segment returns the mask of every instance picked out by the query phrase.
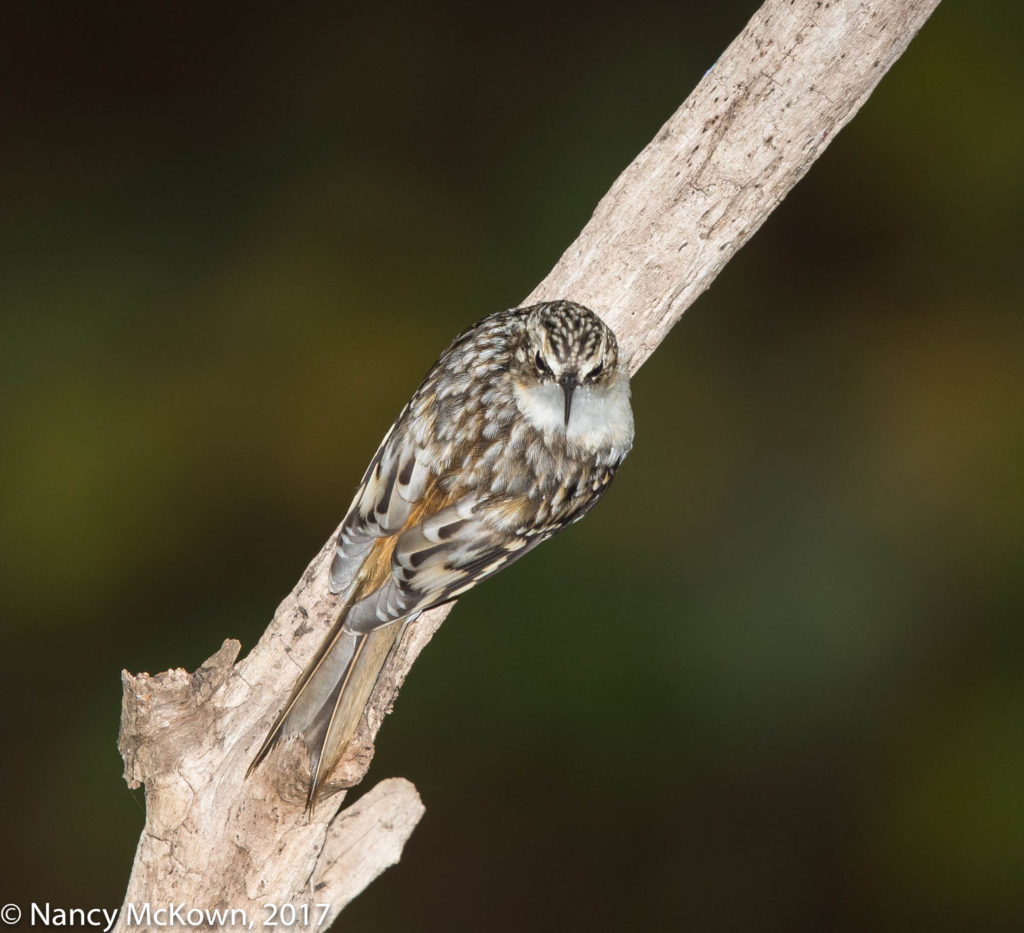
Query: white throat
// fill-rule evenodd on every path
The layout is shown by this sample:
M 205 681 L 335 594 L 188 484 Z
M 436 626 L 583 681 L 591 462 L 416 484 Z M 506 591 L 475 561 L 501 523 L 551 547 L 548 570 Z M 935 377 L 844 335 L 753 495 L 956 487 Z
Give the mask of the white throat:
M 561 387 L 554 383 L 530 385 L 515 384 L 515 394 L 518 407 L 528 421 L 547 436 L 556 433 L 564 433 L 568 442 L 594 453 L 606 452 L 617 458 L 624 457 L 631 447 L 633 438 L 633 419 L 629 401 L 629 382 L 626 373 L 620 371 L 610 385 L 601 387 L 579 386 L 573 394 L 570 419 L 567 426 L 564 419 L 564 397 Z

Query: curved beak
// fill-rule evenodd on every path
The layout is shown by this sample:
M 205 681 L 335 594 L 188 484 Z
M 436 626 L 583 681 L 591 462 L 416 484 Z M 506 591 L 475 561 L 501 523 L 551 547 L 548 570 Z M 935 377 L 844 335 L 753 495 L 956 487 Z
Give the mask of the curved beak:
M 577 374 L 573 372 L 563 374 L 559 380 L 564 396 L 564 420 L 567 428 L 570 419 L 572 399 L 574 391 L 577 386 Z

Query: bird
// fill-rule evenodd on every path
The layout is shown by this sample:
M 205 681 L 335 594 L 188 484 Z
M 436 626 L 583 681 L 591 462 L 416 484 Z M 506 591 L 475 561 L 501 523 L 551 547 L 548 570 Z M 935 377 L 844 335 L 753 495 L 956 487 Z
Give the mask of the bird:
M 378 676 L 402 631 L 424 611 L 451 601 L 583 517 L 603 497 L 634 441 L 628 368 L 620 359 L 615 334 L 594 311 L 564 298 L 492 313 L 467 329 L 440 355 L 382 440 L 366 470 L 337 534 L 328 585 L 341 607 L 322 647 L 304 670 L 249 767 L 247 777 L 285 735 L 299 734 L 311 756 L 306 812 L 318 802 L 326 780 L 353 737 Z

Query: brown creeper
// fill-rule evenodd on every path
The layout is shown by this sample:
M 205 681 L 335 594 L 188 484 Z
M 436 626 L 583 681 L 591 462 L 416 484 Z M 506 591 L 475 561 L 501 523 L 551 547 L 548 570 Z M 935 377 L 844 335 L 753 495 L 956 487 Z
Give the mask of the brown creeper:
M 379 673 L 403 626 L 425 610 L 452 600 L 586 514 L 602 496 L 634 441 L 628 371 L 619 362 L 615 335 L 591 310 L 564 299 L 495 313 L 469 328 L 444 351 L 391 427 L 369 465 L 341 527 L 330 573 L 330 589 L 344 600 L 341 613 L 324 645 L 300 678 L 249 769 L 260 762 L 283 734 L 300 733 L 311 753 L 312 771 L 307 806 L 312 808 L 323 783 L 351 740 Z

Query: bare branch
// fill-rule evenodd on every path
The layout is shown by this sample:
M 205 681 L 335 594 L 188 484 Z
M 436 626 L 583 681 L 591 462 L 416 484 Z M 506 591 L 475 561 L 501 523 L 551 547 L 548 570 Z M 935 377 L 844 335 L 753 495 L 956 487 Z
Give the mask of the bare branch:
M 567 297 L 593 307 L 612 325 L 634 371 L 853 116 L 938 4 L 938 0 L 768 0 L 661 131 L 616 181 L 581 234 L 529 299 Z M 242 779 L 253 752 L 299 672 L 321 642 L 338 609 L 325 584 L 330 543 L 322 549 L 278 611 L 259 645 L 237 665 L 238 643 L 230 641 L 193 676 L 177 669 L 155 676 L 125 674 L 120 744 L 129 784 L 146 783 L 147 817 L 126 896 L 126 905 L 183 903 L 194 908 L 241 908 L 261 929 L 268 916 L 264 903 L 305 908 L 326 903 L 329 920 L 374 877 L 394 862 L 424 809 L 412 785 L 400 779 L 384 781 L 353 806 L 339 812 L 343 793 L 320 805 L 309 819 L 302 812 L 308 768 L 304 750 L 294 742 L 279 751 L 247 782 Z M 447 608 L 428 613 L 408 628 L 379 681 L 355 744 L 333 778 L 334 787 L 356 784 L 370 763 L 373 739 L 411 665 L 446 616 Z M 118 927 L 122 931 L 132 917 L 123 909 Z

